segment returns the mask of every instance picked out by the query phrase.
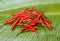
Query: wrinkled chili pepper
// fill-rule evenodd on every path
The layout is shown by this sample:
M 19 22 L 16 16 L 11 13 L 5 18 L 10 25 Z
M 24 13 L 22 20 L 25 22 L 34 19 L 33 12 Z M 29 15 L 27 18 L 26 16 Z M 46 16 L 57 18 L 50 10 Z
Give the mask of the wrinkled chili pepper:
M 50 30 L 53 29 L 53 26 L 51 26 L 52 22 L 44 15 L 44 12 L 41 12 L 37 9 L 32 9 L 34 8 L 26 9 L 28 8 L 25 9 L 14 14 L 12 14 L 13 18 L 11 18 L 3 23 L 5 24 L 9 24 L 13 23 L 12 28 L 13 31 L 16 25 L 17 26 L 25 26 L 21 29 L 21 33 L 22 32 L 26 30 L 36 32 L 38 27 L 37 28 L 37 24 L 41 24 L 43 26 L 47 26 Z

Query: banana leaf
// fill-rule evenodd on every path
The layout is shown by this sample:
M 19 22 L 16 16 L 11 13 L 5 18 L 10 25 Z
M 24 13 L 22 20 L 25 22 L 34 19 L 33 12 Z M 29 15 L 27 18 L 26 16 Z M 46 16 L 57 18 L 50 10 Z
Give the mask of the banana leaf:
M 60 4 L 59 0 L 55 1 L 56 0 L 51 1 L 53 0 L 45 1 L 47 0 L 40 0 L 42 1 L 38 0 L 27 0 L 23 1 L 19 0 L 8 0 L 10 1 L 6 0 L 0 0 L 0 6 L 1 4 L 0 9 L 0 41 L 60 41 Z M 44 27 L 40 25 L 38 25 L 38 31 L 37 29 L 38 33 L 27 31 L 23 31 L 25 32 L 20 33 L 22 27 L 16 27 L 12 32 L 11 29 L 11 25 L 13 24 L 10 24 L 4 25 L 4 21 L 5 21 L 11 17 L 11 14 L 13 14 L 19 11 L 24 9 L 25 8 L 30 8 L 33 7 L 38 8 L 41 12 L 45 12 L 46 17 L 50 20 L 52 21 L 52 26 L 53 26 L 55 27 L 51 30 L 50 30 L 46 27 Z M 39 1 L 40 1 L 40 2 L 39 3 Z M 31 6 L 31 4 L 32 4 L 32 5 Z

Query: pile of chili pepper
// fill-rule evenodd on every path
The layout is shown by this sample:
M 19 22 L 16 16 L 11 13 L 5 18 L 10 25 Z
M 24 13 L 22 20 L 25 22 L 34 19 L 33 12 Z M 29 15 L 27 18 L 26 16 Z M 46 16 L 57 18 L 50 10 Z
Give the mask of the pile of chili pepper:
M 34 9 L 30 8 L 30 9 L 27 8 L 14 14 L 12 14 L 13 17 L 3 23 L 5 24 L 9 24 L 14 23 L 12 25 L 12 29 L 13 31 L 15 27 L 18 26 L 25 26 L 21 29 L 21 33 L 22 32 L 26 30 L 36 32 L 38 27 L 37 28 L 37 24 L 39 24 L 43 26 L 45 26 L 51 30 L 51 29 L 54 27 L 50 25 L 52 24 L 50 20 L 48 20 L 46 16 L 45 17 L 44 12 L 40 12 L 38 9 Z

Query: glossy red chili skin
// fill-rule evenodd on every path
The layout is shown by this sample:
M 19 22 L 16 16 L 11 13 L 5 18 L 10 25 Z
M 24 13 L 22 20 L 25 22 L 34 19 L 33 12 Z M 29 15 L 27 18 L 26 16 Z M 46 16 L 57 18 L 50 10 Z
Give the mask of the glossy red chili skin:
M 36 32 L 38 27 L 37 28 L 37 24 L 39 24 L 43 26 L 47 26 L 50 30 L 53 29 L 53 26 L 51 26 L 52 22 L 45 16 L 44 12 L 41 13 L 41 11 L 40 13 L 38 9 L 34 9 L 30 8 L 32 9 L 25 9 L 14 14 L 12 14 L 13 18 L 11 18 L 4 23 L 5 24 L 9 24 L 13 23 L 12 28 L 13 31 L 16 25 L 17 26 L 25 26 L 21 29 L 21 33 L 22 32 L 26 30 Z M 28 22 L 29 22 L 29 23 L 28 24 Z
M 4 22 L 4 24 L 8 24 L 12 23 L 15 19 L 14 18 L 10 18 L 10 19 Z
M 19 18 L 16 20 L 15 21 L 12 26 L 12 31 L 14 29 L 19 20 Z

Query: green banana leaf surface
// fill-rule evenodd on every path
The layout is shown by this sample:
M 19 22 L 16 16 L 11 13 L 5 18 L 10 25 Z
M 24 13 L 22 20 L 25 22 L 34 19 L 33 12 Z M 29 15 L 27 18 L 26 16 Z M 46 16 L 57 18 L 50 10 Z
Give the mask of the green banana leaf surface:
M 0 6 L 1 4 L 0 9 L 0 41 L 60 41 L 60 5 L 59 0 L 55 1 L 54 0 L 52 1 L 53 0 L 48 1 L 44 0 L 46 1 L 42 0 L 44 1 L 37 0 L 33 1 L 35 0 L 30 1 L 32 0 L 27 1 L 29 0 L 26 0 L 24 4 L 24 1 L 20 1 L 18 0 L 19 1 L 13 0 L 8 0 L 10 1 L 4 0 L 0 0 Z M 11 14 L 13 14 L 19 11 L 24 9 L 25 8 L 32 8 L 30 7 L 38 8 L 41 12 L 45 12 L 46 17 L 50 20 L 52 21 L 52 26 L 53 26 L 55 27 L 51 30 L 50 30 L 46 27 L 44 27 L 40 25 L 38 25 L 38 31 L 37 29 L 38 33 L 33 32 L 29 31 L 25 31 L 21 33 L 20 32 L 22 27 L 15 27 L 15 28 L 12 32 L 11 29 L 12 24 L 10 24 L 4 25 L 4 22 L 11 17 Z M 14 3 L 15 1 L 15 5 Z M 40 2 L 39 3 L 39 1 L 40 1 Z M 9 4 L 9 2 L 10 2 L 10 3 Z M 46 3 L 46 4 L 45 5 L 45 3 Z M 31 6 L 31 4 L 32 4 L 32 5 Z

